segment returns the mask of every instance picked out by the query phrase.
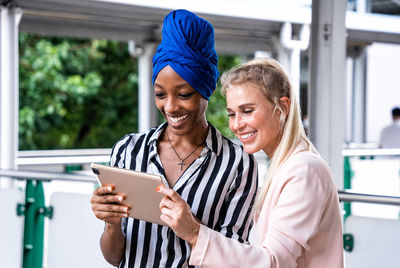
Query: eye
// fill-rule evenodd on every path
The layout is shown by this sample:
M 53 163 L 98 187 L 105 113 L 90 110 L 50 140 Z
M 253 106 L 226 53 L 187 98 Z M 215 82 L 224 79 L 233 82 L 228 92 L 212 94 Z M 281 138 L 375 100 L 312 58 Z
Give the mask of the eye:
M 161 99 L 165 97 L 165 94 L 161 92 L 156 92 L 155 95 L 156 98 Z
M 227 113 L 228 117 L 234 117 L 235 115 L 235 113 L 229 112 L 228 111 L 228 115 Z
M 179 97 L 183 99 L 188 99 L 195 94 L 193 93 L 181 93 L 180 92 Z
M 244 112 L 242 113 L 246 114 L 249 114 L 253 112 L 253 109 L 246 109 L 242 111 Z

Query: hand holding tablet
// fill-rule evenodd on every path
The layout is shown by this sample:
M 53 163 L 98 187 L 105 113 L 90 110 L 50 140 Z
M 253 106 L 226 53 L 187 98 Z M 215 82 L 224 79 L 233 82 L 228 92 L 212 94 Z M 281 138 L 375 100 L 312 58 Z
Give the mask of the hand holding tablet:
M 130 206 L 129 216 L 138 219 L 158 224 L 165 225 L 165 223 L 161 221 L 160 216 L 161 214 L 159 205 L 164 195 L 154 190 L 161 184 L 163 184 L 160 176 L 110 166 L 92 163 L 91 167 L 93 171 L 97 176 L 99 183 L 103 186 L 112 185 L 114 188 L 113 193 L 125 195 L 124 203 Z

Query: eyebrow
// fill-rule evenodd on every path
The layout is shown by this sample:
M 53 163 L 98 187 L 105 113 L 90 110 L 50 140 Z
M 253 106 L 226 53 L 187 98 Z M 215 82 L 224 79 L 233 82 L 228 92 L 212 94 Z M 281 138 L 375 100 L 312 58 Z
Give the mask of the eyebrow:
M 181 84 L 179 84 L 173 88 L 178 89 L 185 88 L 183 87 L 190 85 L 186 82 L 185 82 Z M 165 88 L 161 85 L 157 83 L 154 83 L 154 87 L 158 87 L 162 89 L 163 89 Z
M 254 105 L 256 104 L 252 103 L 245 103 L 240 105 L 239 104 L 238 108 L 241 108 Z M 228 107 L 226 108 L 227 112 L 228 110 L 232 110 L 232 108 Z
M 243 108 L 243 107 L 255 105 L 254 103 L 245 103 L 240 105 L 239 104 L 239 108 Z

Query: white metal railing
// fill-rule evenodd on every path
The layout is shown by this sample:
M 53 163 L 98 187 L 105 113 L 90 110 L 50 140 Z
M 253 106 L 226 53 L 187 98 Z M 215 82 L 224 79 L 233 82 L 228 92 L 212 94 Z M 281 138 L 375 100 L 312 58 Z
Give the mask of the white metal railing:
M 354 202 L 369 203 L 378 204 L 391 205 L 400 206 L 400 196 L 389 196 L 379 195 L 365 194 L 357 193 L 346 191 L 338 191 L 339 199 L 340 201 L 347 202 Z
M 111 151 L 111 148 L 105 148 L 103 149 L 82 149 L 60 150 L 47 150 L 25 151 L 19 151 L 17 155 L 18 155 L 16 162 L 18 166 L 25 165 L 38 165 L 61 164 L 82 164 L 94 162 L 101 162 L 108 163 Z
M 109 148 L 105 148 L 101 149 L 81 149 L 59 150 L 43 150 L 21 151 L 18 152 L 16 161 L 17 165 L 37 165 L 60 164 L 82 164 L 94 162 L 108 162 L 110 157 L 111 149 Z M 341 152 L 343 156 L 400 156 L 400 149 L 375 149 L 367 148 L 365 149 L 345 149 Z
M 95 175 L 89 175 L 90 173 L 86 175 L 80 174 L 81 175 L 74 174 L 70 174 L 51 172 L 25 171 L 17 170 L 0 170 L 0 177 L 9 177 L 17 179 L 31 179 L 45 181 L 62 180 L 66 181 L 83 182 L 97 182 Z M 339 200 L 345 202 L 356 202 L 369 203 L 391 205 L 400 206 L 400 196 L 391 196 L 377 195 L 356 193 L 347 191 L 338 191 Z
M 33 171 L 19 170 L 6 170 L 2 169 L 4 170 L 0 170 L 0 177 L 8 177 L 16 179 L 32 179 L 42 181 L 47 181 L 60 180 L 76 182 L 97 182 L 95 175 L 89 175 L 77 174 L 71 174 L 52 172 Z
M 342 155 L 345 156 L 400 156 L 400 148 L 390 149 L 373 149 L 365 148 L 367 149 L 362 149 L 356 148 L 358 149 L 345 149 L 342 151 Z

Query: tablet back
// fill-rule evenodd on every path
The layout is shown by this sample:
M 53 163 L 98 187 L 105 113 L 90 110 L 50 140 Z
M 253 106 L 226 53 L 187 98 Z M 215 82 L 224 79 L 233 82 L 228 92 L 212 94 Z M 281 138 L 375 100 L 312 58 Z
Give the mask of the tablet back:
M 156 192 L 155 188 L 161 184 L 163 184 L 160 176 L 150 174 L 121 168 L 92 163 L 91 167 L 93 171 L 97 176 L 99 182 L 102 186 L 111 185 L 115 187 L 114 193 L 122 194 L 126 196 L 125 203 L 129 205 L 131 208 L 129 216 L 138 219 L 158 224 L 165 225 L 160 219 L 161 212 L 159 206 L 160 202 L 164 195 L 160 193 Z

